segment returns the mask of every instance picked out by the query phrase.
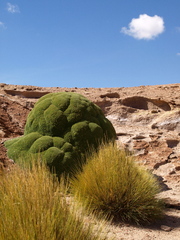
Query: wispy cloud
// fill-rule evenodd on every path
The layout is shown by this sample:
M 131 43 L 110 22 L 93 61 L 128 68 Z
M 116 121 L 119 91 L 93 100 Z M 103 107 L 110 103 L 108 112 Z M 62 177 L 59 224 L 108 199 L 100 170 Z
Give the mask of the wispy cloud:
M 146 14 L 141 14 L 143 15 L 139 15 L 139 18 L 133 18 L 129 24 L 128 27 L 123 27 L 121 30 L 121 32 L 125 34 L 133 37 L 136 39 L 143 39 L 150 40 L 156 38 L 159 34 L 163 33 L 164 29 L 165 29 L 164 25 L 164 21 L 162 17 L 156 15 L 154 16 L 150 16 Z
M 180 52 L 179 52 L 175 55 L 180 56 Z
M 7 3 L 7 11 L 11 13 L 20 13 L 20 9 L 19 9 L 18 5 L 14 5 L 10 3 Z
M 0 28 L 5 28 L 5 24 L 4 23 L 0 21 Z

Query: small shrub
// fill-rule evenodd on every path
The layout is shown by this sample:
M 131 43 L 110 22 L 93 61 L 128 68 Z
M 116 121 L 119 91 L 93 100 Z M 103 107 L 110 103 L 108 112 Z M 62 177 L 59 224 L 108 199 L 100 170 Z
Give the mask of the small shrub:
M 100 228 L 96 230 L 96 235 L 92 231 L 92 227 L 88 224 L 84 225 L 82 216 L 78 215 L 79 207 L 67 194 L 67 187 L 61 182 L 60 184 L 55 176 L 51 174 L 44 165 L 31 163 L 31 167 L 20 168 L 16 166 L 9 172 L 0 175 L 0 239 L 3 240 L 76 240 L 100 240 Z
M 127 154 L 124 150 L 119 150 L 114 144 L 110 144 L 102 147 L 99 151 L 94 153 L 83 167 L 83 171 L 79 172 L 71 181 L 72 191 L 79 194 L 81 197 L 81 201 L 88 200 L 93 210 L 108 215 L 116 220 L 116 219 L 124 221 L 133 222 L 137 224 L 153 222 L 161 216 L 163 212 L 163 206 L 162 201 L 156 198 L 156 194 L 160 191 L 159 186 L 153 175 L 140 166 L 134 161 L 134 157 Z

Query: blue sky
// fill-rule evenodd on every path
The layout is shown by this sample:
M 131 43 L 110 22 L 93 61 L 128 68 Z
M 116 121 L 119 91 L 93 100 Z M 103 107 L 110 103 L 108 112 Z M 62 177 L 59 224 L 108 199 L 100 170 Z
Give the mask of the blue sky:
M 47 87 L 127 87 L 145 85 L 155 85 L 176 83 L 180 83 L 180 0 L 84 0 L 10 0 L 12 1 L 0 0 L 0 82 L 9 84 L 28 85 Z

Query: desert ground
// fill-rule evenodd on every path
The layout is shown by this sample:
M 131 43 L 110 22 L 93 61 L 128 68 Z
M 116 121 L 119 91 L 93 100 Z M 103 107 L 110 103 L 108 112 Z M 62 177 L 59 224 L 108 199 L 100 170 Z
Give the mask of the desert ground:
M 71 88 L 47 87 L 12 85 L 1 83 L 0 86 L 0 161 L 1 165 L 8 166 L 9 162 L 3 142 L 8 139 L 23 135 L 24 127 L 27 116 L 37 100 L 42 96 L 51 92 L 60 92 L 64 91 L 80 93 L 92 101 L 100 107 L 106 116 L 112 123 L 116 131 L 117 137 L 117 143 L 121 146 L 133 152 L 137 160 L 156 175 L 162 186 L 162 191 L 159 196 L 164 198 L 166 202 L 166 209 L 164 219 L 155 224 L 145 227 L 119 223 L 110 226 L 104 230 L 112 238 L 124 240 L 149 240 L 153 239 L 164 240 L 168 239 L 175 240 L 180 239 L 180 84 L 161 85 L 132 87 L 128 88 Z

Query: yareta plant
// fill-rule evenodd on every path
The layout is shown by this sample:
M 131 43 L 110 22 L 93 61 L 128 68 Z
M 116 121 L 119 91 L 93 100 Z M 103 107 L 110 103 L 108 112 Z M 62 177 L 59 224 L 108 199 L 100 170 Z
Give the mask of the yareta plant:
M 5 145 L 8 150 L 7 153 L 9 158 L 13 159 L 16 162 L 23 159 L 26 161 L 32 158 L 42 159 L 47 162 L 47 165 L 54 169 L 59 174 L 65 171 L 68 172 L 76 164 L 78 160 L 82 160 L 88 149 L 98 149 L 98 146 L 103 142 L 115 141 L 116 135 L 115 130 L 111 123 L 104 115 L 101 109 L 91 101 L 79 94 L 71 92 L 61 92 L 59 93 L 50 93 L 40 98 L 28 116 L 23 136 L 10 140 L 6 141 Z

